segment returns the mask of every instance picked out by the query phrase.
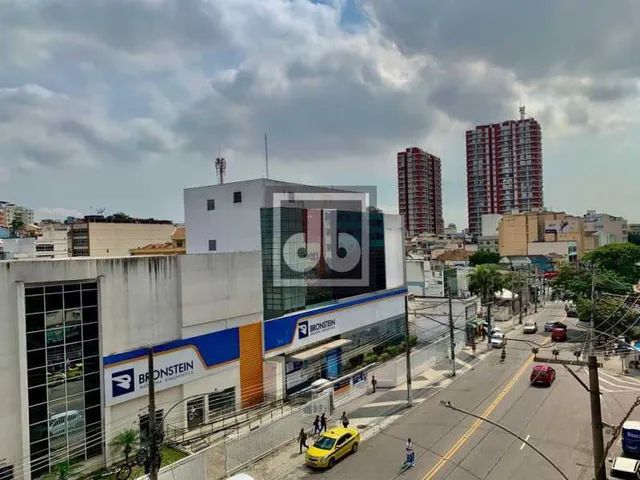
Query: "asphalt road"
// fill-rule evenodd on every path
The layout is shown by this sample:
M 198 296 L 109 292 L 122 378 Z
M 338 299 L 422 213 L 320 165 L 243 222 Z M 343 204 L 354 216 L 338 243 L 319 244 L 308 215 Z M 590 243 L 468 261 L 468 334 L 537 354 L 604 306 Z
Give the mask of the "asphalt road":
M 512 340 L 507 342 L 507 359 L 501 363 L 498 349 L 474 369 L 411 410 L 384 431 L 361 445 L 360 452 L 341 461 L 329 472 L 309 472 L 306 478 L 356 479 L 387 480 L 397 478 L 412 480 L 454 479 L 458 480 L 499 479 L 561 479 L 561 475 L 530 448 L 514 437 L 492 426 L 441 406 L 440 401 L 449 401 L 459 407 L 500 423 L 527 439 L 554 461 L 569 479 L 592 478 L 591 428 L 588 392 L 561 366 L 556 366 L 557 380 L 551 388 L 529 386 L 529 377 L 533 363 L 530 345 Z M 603 397 L 603 413 L 605 422 L 616 423 L 639 392 L 631 388 L 627 391 L 608 394 Z M 537 321 L 541 331 L 545 320 L 563 320 L 564 312 L 561 304 L 548 304 L 547 308 L 539 314 L 526 317 Z M 400 474 L 400 468 L 405 458 L 404 443 L 411 437 L 416 453 L 416 466 Z M 549 341 L 549 334 L 523 335 L 518 327 L 507 338 L 532 340 L 542 344 Z M 563 344 L 564 355 L 570 357 L 574 346 Z M 549 355 L 551 346 L 541 349 L 541 354 Z M 579 372 L 584 379 L 586 372 Z

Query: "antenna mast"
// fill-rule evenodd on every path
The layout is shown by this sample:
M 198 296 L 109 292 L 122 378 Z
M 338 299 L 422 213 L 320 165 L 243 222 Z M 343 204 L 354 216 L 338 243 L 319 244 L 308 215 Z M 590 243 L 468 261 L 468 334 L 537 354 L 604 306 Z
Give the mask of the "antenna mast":
M 223 184 L 224 182 L 224 177 L 226 173 L 226 161 L 224 157 L 219 156 L 219 157 L 215 159 L 215 167 L 219 183 L 219 184 Z
M 265 155 L 266 173 L 266 177 L 268 180 L 269 176 L 269 172 L 268 153 L 268 147 L 267 136 L 266 132 L 264 137 L 265 149 Z
M 521 120 L 525 120 L 525 106 L 523 105 L 519 107 L 520 117 Z

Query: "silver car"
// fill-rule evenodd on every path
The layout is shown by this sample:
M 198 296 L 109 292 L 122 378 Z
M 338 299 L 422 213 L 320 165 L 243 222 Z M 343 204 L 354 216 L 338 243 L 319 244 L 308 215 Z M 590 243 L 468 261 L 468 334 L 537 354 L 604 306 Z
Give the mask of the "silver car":
M 533 322 L 525 322 L 523 328 L 523 333 L 527 334 L 536 333 L 537 333 L 538 329 L 537 323 Z
M 506 345 L 506 339 L 503 333 L 496 332 L 491 336 L 490 341 L 492 347 L 495 348 L 501 348 Z

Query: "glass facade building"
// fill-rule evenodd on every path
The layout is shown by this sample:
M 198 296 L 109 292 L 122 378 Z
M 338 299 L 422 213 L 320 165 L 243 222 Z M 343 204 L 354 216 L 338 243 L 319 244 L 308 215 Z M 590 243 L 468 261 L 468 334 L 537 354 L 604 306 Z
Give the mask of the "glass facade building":
M 55 465 L 68 460 L 72 462 L 85 460 L 103 454 L 98 301 L 97 282 L 36 285 L 25 285 L 26 332 L 30 448 L 32 477 L 37 478 L 46 473 Z
M 323 209 L 281 208 L 261 208 L 261 235 L 264 314 L 265 321 L 288 313 L 315 307 L 349 297 L 386 289 L 384 230 L 384 216 L 380 212 L 335 211 L 335 224 L 326 223 Z M 337 232 L 348 234 L 358 245 L 346 246 L 358 251 L 363 242 L 363 236 L 367 234 L 368 250 L 364 249 L 357 264 L 347 271 L 340 272 L 333 269 L 323 254 L 325 245 L 314 245 L 309 241 L 311 224 L 320 225 L 321 231 L 326 232 L 331 228 L 336 228 Z M 366 277 L 364 284 L 349 286 L 349 280 Z M 324 280 L 336 280 L 339 285 L 318 285 Z M 337 251 L 338 257 L 345 257 L 345 249 L 341 246 Z

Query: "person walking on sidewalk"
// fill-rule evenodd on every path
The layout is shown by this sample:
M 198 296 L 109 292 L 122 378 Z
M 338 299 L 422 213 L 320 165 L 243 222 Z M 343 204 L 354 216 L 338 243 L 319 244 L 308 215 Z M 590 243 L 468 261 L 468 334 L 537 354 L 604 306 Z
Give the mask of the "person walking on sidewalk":
M 347 428 L 349 424 L 348 416 L 347 418 L 346 412 L 343 412 L 341 419 L 341 422 L 344 428 Z
M 306 443 L 307 437 L 307 435 L 304 429 L 305 428 L 301 428 L 298 438 L 299 442 L 299 453 L 301 454 L 303 450 L 303 446 L 306 450 L 308 448 Z
M 320 432 L 321 431 L 320 426 L 320 418 L 317 414 L 313 422 L 314 430 L 314 436 L 318 435 Z
M 406 456 L 406 464 L 412 467 L 415 467 L 415 454 L 412 443 L 411 438 L 408 438 L 408 439 L 405 446 Z
M 371 380 L 373 392 L 375 395 L 376 391 L 377 381 L 374 374 L 373 376 L 372 374 L 372 382 Z
M 327 430 L 327 420 L 324 412 L 321 416 L 320 419 L 320 433 Z

